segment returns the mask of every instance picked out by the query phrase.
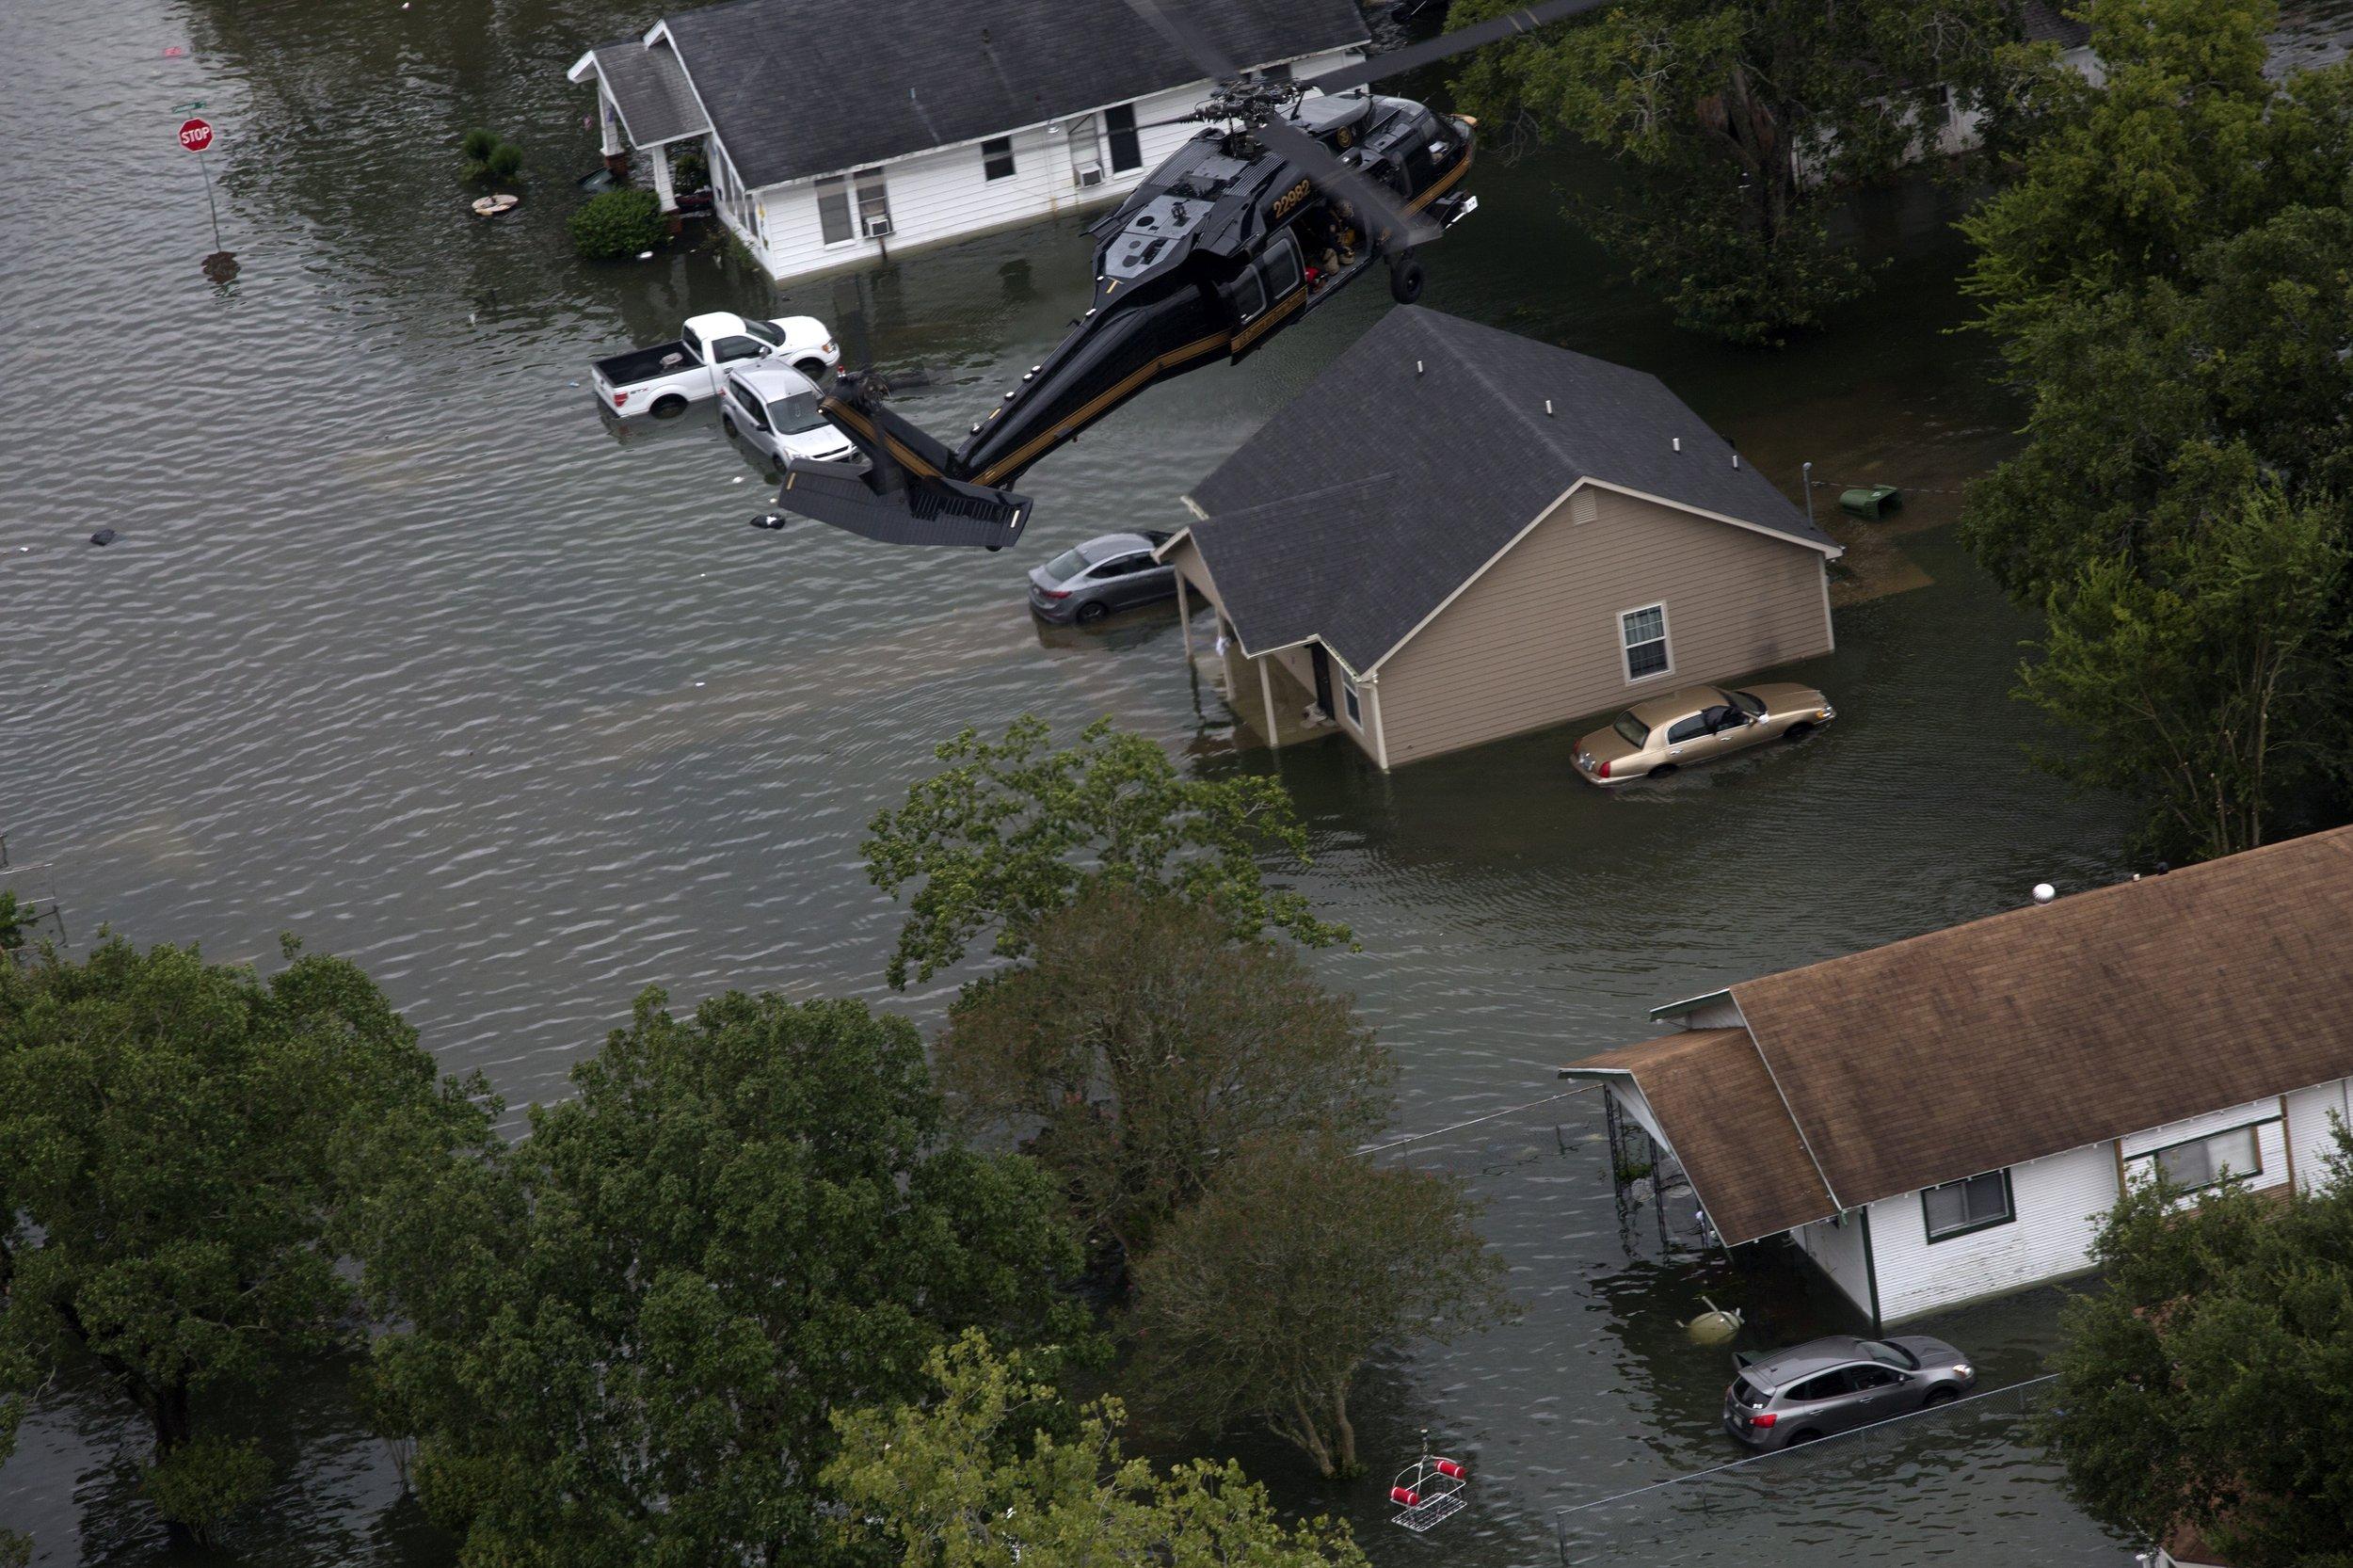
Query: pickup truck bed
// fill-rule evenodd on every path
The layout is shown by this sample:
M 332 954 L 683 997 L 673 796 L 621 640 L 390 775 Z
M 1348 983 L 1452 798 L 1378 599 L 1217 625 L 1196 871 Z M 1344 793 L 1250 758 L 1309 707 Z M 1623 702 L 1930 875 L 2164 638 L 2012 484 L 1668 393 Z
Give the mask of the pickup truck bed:
M 625 388 L 664 374 L 666 369 L 685 369 L 696 363 L 682 339 L 594 361 L 594 370 L 615 388 Z M 666 366 L 664 361 L 674 358 L 674 362 Z

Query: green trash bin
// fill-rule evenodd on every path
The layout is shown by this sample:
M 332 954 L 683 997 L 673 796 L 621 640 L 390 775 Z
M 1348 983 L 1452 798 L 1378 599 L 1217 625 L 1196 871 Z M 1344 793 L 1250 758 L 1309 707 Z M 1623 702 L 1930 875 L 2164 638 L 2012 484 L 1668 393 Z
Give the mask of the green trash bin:
M 1862 520 L 1875 521 L 1882 520 L 1887 513 L 1901 507 L 1899 488 L 1889 484 L 1851 488 L 1842 491 L 1839 504 L 1844 511 Z

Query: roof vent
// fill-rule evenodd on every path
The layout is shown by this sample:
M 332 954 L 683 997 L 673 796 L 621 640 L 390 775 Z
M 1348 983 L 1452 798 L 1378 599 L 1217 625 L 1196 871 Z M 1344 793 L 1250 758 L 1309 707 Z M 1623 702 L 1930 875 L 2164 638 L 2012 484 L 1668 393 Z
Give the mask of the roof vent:
M 1672 446 L 1673 451 L 1677 453 L 1681 452 L 1681 444 L 1679 436 L 1672 438 Z
M 1416 364 L 1416 371 L 1417 378 L 1423 375 L 1424 371 L 1424 363 L 1421 360 L 1417 360 Z
M 1547 417 L 1553 416 L 1554 412 L 1553 401 L 1547 398 L 1545 402 L 1545 411 Z
M 2038 905 L 2045 905 L 2053 902 L 2057 895 L 2055 887 L 2047 882 L 2036 884 L 2032 890 L 2033 901 Z

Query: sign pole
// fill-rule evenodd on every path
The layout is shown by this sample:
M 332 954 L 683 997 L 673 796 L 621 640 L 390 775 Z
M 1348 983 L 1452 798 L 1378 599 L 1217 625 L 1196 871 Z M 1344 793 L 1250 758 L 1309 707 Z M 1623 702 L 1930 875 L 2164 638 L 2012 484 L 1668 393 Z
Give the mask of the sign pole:
M 198 155 L 207 195 L 208 209 L 216 240 L 216 252 L 221 251 L 225 248 L 219 233 L 216 204 L 209 178 L 209 168 L 202 151 L 199 151 Z

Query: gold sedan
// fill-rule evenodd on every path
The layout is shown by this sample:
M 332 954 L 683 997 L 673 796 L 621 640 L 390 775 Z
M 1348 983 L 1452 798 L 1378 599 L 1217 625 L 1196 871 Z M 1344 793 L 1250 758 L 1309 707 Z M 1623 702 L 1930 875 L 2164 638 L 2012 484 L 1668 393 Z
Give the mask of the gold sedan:
M 1835 711 L 1821 691 L 1796 683 L 1768 682 L 1737 688 L 1697 685 L 1642 702 L 1620 714 L 1609 727 L 1593 731 L 1579 742 L 1574 764 L 1584 778 L 1605 787 L 1673 774 L 1679 768 L 1721 757 L 1776 738 L 1798 740 L 1835 717 Z

